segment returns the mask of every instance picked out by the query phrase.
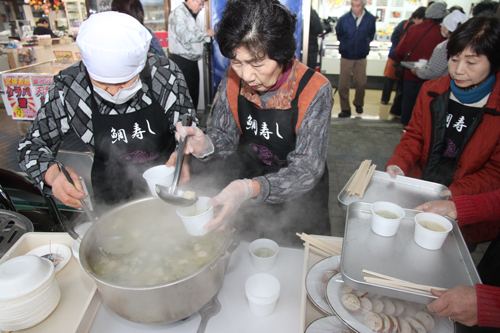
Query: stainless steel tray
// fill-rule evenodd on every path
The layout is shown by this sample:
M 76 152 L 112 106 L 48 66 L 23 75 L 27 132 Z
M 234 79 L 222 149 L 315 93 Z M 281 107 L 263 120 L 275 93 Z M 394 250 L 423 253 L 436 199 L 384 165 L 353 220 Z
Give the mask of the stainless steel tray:
M 365 269 L 415 283 L 425 285 L 446 288 L 450 288 L 460 285 L 467 285 L 472 286 L 481 282 L 472 259 L 456 223 L 452 220 L 453 228 L 440 250 L 427 250 L 417 245 L 414 240 L 414 217 L 419 211 L 405 209 L 406 214 L 401 223 L 396 235 L 392 237 L 383 237 L 376 234 L 371 230 L 371 218 L 370 203 L 356 202 L 348 206 L 341 262 L 341 271 L 345 283 L 350 287 L 364 291 L 410 301 L 427 304 L 437 297 L 425 294 L 371 284 L 364 281 L 362 270 Z
M 390 177 L 388 173 L 376 170 L 373 175 L 362 199 L 357 195 L 349 196 L 347 190 L 356 173 L 356 171 L 339 194 L 338 199 L 339 205 L 342 209 L 346 210 L 351 203 L 360 201 L 372 203 L 379 201 L 386 201 L 394 203 L 406 209 L 412 209 L 428 201 L 437 200 L 445 200 L 450 197 L 441 197 L 439 194 L 443 191 L 449 189 L 445 186 L 440 184 L 422 180 L 403 176 L 398 176 L 394 179 Z

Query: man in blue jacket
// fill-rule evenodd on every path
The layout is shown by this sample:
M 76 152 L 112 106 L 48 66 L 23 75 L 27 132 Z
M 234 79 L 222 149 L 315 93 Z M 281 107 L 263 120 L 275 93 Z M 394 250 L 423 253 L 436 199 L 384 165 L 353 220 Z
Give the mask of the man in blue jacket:
M 374 37 L 376 28 L 375 26 L 376 18 L 372 14 L 365 10 L 366 0 L 351 0 L 351 11 L 340 17 L 336 26 L 336 30 L 337 38 L 340 42 L 339 51 L 341 58 L 339 84 L 339 91 L 341 110 L 339 117 L 350 117 L 351 113 L 349 99 L 349 89 L 352 74 L 356 89 L 353 104 L 359 114 L 363 113 L 364 97 L 367 78 L 366 77 L 366 58 L 370 50 L 370 43 Z

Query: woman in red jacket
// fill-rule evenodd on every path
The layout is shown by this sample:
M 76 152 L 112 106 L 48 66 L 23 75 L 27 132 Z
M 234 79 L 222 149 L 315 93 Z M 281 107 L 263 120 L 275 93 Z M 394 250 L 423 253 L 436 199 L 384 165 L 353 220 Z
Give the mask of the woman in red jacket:
M 448 317 L 452 320 L 468 326 L 478 325 L 480 327 L 496 327 L 496 333 L 500 327 L 500 234 L 489 246 L 477 268 L 483 283 L 475 286 L 458 286 L 449 290 L 443 291 L 432 290 L 433 295 L 440 297 L 427 306 L 430 311 L 435 312 L 440 317 Z M 433 201 L 424 204 L 414 209 L 445 215 L 458 220 L 459 226 L 470 225 L 487 221 L 496 222 L 500 221 L 500 189 L 489 193 L 471 196 L 459 196 L 447 201 Z M 490 330 L 494 332 L 495 328 Z
M 500 188 L 500 81 L 498 72 L 500 65 L 500 19 L 495 17 L 476 17 L 461 25 L 451 36 L 447 48 L 449 59 L 449 75 L 424 83 L 417 100 L 410 123 L 386 166 L 386 170 L 392 177 L 403 175 L 439 183 L 449 187 L 452 196 L 486 193 Z M 498 230 L 484 224 L 480 227 L 466 227 L 461 229 L 468 244 L 491 240 L 496 236 Z

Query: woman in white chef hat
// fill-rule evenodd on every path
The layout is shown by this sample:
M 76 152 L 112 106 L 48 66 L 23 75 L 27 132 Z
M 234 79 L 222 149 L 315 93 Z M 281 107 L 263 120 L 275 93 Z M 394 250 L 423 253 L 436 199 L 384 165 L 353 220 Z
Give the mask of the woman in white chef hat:
M 130 15 L 116 12 L 104 12 L 92 15 L 80 26 L 77 42 L 83 60 L 62 71 L 54 77 L 54 82 L 28 133 L 20 141 L 18 152 L 21 168 L 33 178 L 41 189 L 45 186 L 51 186 L 54 196 L 69 206 L 80 208 L 79 200 L 85 198 L 79 178 L 74 170 L 67 168 L 76 186 L 71 185 L 57 166 L 56 153 L 67 131 L 73 130 L 95 155 L 91 175 L 95 203 L 113 204 L 142 195 L 147 189 L 147 184 L 142 178 L 142 172 L 152 166 L 164 164 L 176 147 L 174 136 L 175 124 L 181 115 L 187 114 L 194 115 L 194 111 L 182 73 L 175 64 L 167 59 L 148 53 L 151 36 L 147 29 Z

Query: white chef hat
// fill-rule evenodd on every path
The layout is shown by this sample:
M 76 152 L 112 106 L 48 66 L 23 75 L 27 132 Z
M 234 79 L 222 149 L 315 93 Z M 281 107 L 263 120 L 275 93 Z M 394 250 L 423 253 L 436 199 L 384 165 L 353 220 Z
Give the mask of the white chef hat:
M 443 19 L 443 23 L 442 23 L 447 30 L 451 33 L 457 29 L 458 25 L 467 21 L 468 19 L 467 15 L 466 15 L 458 10 L 454 10 L 453 12 L 449 14 Z
M 77 45 L 82 55 L 82 60 L 91 78 L 97 81 L 108 83 L 122 83 L 128 81 L 141 72 L 145 65 L 151 39 L 151 35 L 147 29 L 137 20 L 133 17 L 127 14 L 111 11 L 93 14 L 85 21 L 81 24 L 77 37 Z

